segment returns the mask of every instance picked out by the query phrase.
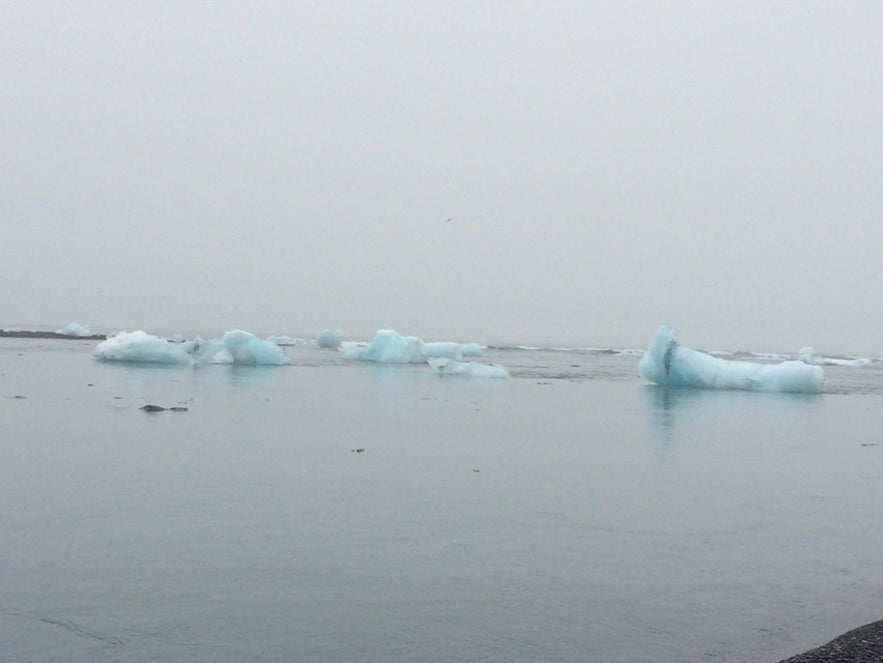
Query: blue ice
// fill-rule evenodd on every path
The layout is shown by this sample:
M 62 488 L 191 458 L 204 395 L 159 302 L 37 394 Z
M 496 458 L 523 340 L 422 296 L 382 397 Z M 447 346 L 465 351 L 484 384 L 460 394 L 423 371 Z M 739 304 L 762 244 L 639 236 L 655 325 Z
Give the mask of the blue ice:
M 644 379 L 662 385 L 720 389 L 734 389 L 759 391 L 816 393 L 821 390 L 824 380 L 824 371 L 818 366 L 812 366 L 800 361 L 788 361 L 778 364 L 762 364 L 749 362 L 725 360 L 681 345 L 676 341 L 676 331 L 668 325 L 661 325 L 639 363 L 638 372 Z
M 336 349 L 340 347 L 343 339 L 343 333 L 341 330 L 333 329 L 323 329 L 316 337 L 315 342 L 318 347 L 323 348 Z
M 284 365 L 291 362 L 283 350 L 273 342 L 259 338 L 253 334 L 242 330 L 233 330 L 225 333 L 222 338 L 205 341 L 201 339 L 191 342 L 190 351 L 197 363 L 216 364 L 259 365 Z
M 286 354 L 278 345 L 241 330 L 228 331 L 219 339 L 205 340 L 199 337 L 187 342 L 179 343 L 140 331 L 133 332 L 120 332 L 99 344 L 92 353 L 99 360 L 146 363 L 183 364 L 195 364 L 283 365 L 291 363 Z
M 344 355 L 347 359 L 388 363 L 422 363 L 431 357 L 454 359 L 464 356 L 476 356 L 481 354 L 481 346 L 477 343 L 435 342 L 425 342 L 414 336 L 404 336 L 391 329 L 378 330 L 368 346 L 349 345 L 344 348 Z

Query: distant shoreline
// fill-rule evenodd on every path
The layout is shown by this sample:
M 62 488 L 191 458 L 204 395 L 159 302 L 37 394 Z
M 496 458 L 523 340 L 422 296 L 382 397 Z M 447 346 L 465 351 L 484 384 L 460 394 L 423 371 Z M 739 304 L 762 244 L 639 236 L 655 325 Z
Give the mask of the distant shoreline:
M 81 336 L 65 334 L 60 332 L 44 331 L 39 331 L 35 330 L 29 331 L 22 330 L 18 331 L 12 330 L 0 330 L 0 338 L 24 338 L 47 339 L 72 340 L 107 340 L 107 334 L 91 334 L 87 336 Z

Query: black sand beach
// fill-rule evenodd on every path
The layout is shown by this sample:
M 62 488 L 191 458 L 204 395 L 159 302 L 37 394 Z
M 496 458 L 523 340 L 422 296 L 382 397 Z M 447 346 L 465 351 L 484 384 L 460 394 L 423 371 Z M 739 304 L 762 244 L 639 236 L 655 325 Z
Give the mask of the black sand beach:
M 5 330 L 0 330 L 0 338 L 21 338 L 75 340 L 104 340 L 108 337 L 104 334 L 93 334 L 86 336 L 77 336 L 64 334 L 59 332 L 45 331 Z
M 826 644 L 802 654 L 780 661 L 780 663 L 879 663 L 883 662 L 883 620 L 870 623 L 845 633 Z

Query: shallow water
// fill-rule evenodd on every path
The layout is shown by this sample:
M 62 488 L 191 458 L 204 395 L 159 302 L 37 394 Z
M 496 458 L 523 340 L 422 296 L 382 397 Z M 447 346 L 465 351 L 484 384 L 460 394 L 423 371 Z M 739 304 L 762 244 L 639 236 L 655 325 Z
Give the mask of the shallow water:
M 845 630 L 880 617 L 883 581 L 879 555 L 883 543 L 883 413 L 879 362 L 865 368 L 826 367 L 830 393 L 809 396 L 663 389 L 645 384 L 636 375 L 637 356 L 608 353 L 491 349 L 483 359 L 507 365 L 514 379 L 488 380 L 435 376 L 428 367 L 347 364 L 334 352 L 289 347 L 295 365 L 286 367 L 156 367 L 98 363 L 89 357 L 93 342 L 1 340 L 0 345 L 0 659 L 13 661 L 288 660 L 321 661 L 774 661 L 821 643 Z M 137 408 L 147 403 L 187 406 L 187 412 L 144 413 Z

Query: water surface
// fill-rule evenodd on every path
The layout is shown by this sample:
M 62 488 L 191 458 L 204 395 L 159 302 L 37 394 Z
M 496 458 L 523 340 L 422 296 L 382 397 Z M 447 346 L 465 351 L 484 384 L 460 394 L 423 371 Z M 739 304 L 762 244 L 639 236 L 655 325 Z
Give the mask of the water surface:
M 291 660 L 308 661 L 774 661 L 828 640 L 840 632 L 880 617 L 883 581 L 878 552 L 883 548 L 883 414 L 879 362 L 865 368 L 827 368 L 830 394 L 793 395 L 661 389 L 636 377 L 637 355 L 581 351 L 490 349 L 483 360 L 508 366 L 512 380 L 488 380 L 435 376 L 429 367 L 347 364 L 334 352 L 289 347 L 294 366 L 254 368 L 220 366 L 164 367 L 111 364 L 91 360 L 92 342 L 0 340 L 0 650 L 7 661 Z M 145 403 L 187 407 L 187 412 L 143 413 Z

